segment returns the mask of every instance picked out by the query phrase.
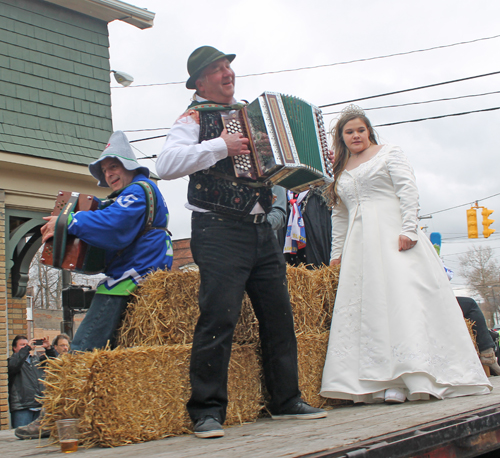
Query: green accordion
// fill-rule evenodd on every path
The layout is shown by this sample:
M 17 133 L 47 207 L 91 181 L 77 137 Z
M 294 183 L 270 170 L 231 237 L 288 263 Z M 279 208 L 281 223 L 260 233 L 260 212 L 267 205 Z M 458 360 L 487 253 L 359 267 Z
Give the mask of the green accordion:
M 239 132 L 249 139 L 249 147 L 251 154 L 232 156 L 236 177 L 265 182 L 278 185 L 296 192 L 301 192 L 315 186 L 323 185 L 333 177 L 322 113 L 320 109 L 299 98 L 272 92 L 264 92 L 261 96 L 240 110 L 221 113 L 224 125 L 229 133 Z

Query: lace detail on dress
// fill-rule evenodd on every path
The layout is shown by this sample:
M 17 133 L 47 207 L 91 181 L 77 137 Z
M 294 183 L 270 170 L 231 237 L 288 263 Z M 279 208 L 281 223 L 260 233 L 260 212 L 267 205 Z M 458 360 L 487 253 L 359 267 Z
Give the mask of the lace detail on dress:
M 335 339 L 338 343 L 335 347 L 330 347 L 329 351 L 335 355 L 340 360 L 357 355 L 357 348 L 359 344 L 356 341 L 359 337 L 361 329 L 360 316 L 361 318 L 361 292 L 362 276 L 360 272 L 356 277 L 353 283 L 353 293 L 347 303 L 341 303 L 334 308 L 334 315 L 332 319 L 332 323 L 342 323 L 342 326 L 333 326 L 331 332 L 335 333 Z

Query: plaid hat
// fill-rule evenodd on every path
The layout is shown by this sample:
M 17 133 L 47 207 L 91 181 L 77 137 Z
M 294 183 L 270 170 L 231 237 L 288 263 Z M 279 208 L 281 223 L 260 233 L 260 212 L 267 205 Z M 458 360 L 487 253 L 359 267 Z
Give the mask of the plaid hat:
M 137 170 L 142 174 L 149 178 L 150 172 L 148 168 L 139 164 L 125 134 L 121 131 L 115 131 L 111 136 L 106 147 L 99 158 L 99 159 L 89 164 L 89 171 L 98 181 L 98 186 L 103 187 L 109 187 L 103 174 L 100 162 L 107 158 L 117 158 L 127 171 Z
M 196 89 L 195 83 L 205 68 L 212 63 L 222 58 L 227 58 L 231 63 L 237 55 L 233 54 L 225 54 L 215 48 L 208 46 L 202 46 L 193 51 L 189 57 L 188 60 L 187 66 L 190 77 L 185 84 L 188 89 Z

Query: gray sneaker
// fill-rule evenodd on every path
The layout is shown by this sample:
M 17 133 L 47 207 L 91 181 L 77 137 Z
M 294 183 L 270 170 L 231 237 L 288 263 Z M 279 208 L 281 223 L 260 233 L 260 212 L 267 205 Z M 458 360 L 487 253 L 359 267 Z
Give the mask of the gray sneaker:
M 197 421 L 194 428 L 194 433 L 196 437 L 203 438 L 215 438 L 224 436 L 224 431 L 219 421 L 211 416 L 207 416 Z
M 303 401 L 298 401 L 295 405 L 283 412 L 279 414 L 275 415 L 271 415 L 273 420 L 299 419 L 303 419 L 307 420 L 316 419 L 327 417 L 327 413 L 324 409 L 315 408 L 309 405 Z
M 18 438 L 22 440 L 29 439 L 48 438 L 50 435 L 50 430 L 41 428 L 41 422 L 39 418 L 27 425 L 18 427 L 15 430 L 15 434 Z

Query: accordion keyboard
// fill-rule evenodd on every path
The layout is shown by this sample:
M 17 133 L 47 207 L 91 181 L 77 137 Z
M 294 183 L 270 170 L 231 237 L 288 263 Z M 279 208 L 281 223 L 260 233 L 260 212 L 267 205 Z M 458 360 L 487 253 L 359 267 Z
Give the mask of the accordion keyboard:
M 256 179 L 255 167 L 253 163 L 253 159 L 251 154 L 244 154 L 238 155 L 232 157 L 235 173 L 236 177 L 242 177 L 247 178 Z M 240 119 L 233 117 L 225 120 L 224 124 L 226 129 L 229 134 L 240 133 L 248 138 L 243 124 Z

